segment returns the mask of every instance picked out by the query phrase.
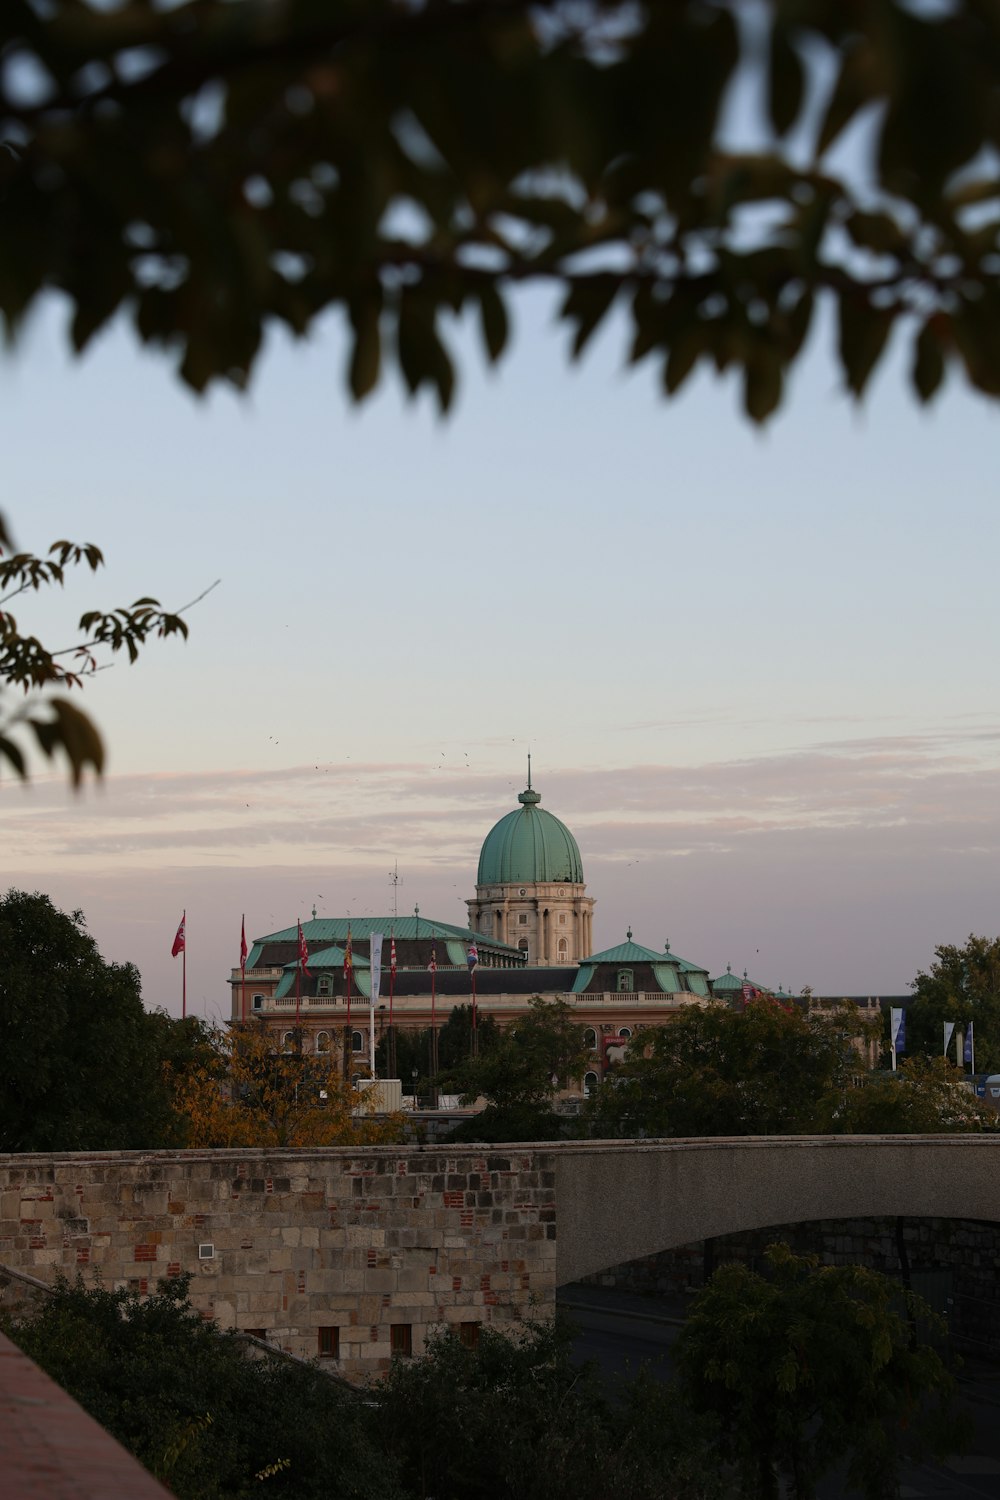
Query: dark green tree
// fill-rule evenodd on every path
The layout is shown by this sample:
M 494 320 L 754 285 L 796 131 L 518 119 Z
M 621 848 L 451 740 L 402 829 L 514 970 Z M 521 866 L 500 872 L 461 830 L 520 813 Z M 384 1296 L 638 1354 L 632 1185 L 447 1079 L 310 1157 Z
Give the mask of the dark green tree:
M 396 1026 L 396 1076 L 400 1078 L 406 1092 L 410 1088 L 415 1073 L 419 1089 L 424 1090 L 429 1086 L 431 1072 L 431 1028 L 416 1030 Z M 472 1052 L 472 1006 L 463 1004 L 452 1008 L 447 1018 L 438 1030 L 438 1071 L 453 1069 L 470 1057 Z M 492 1052 L 501 1033 L 493 1017 L 480 1012 L 477 1017 L 477 1050 L 482 1055 Z M 386 1027 L 378 1043 L 376 1057 L 378 1075 L 386 1077 L 390 1066 L 390 1036 Z
M 681 1393 L 692 1411 L 715 1417 L 720 1425 L 718 1456 L 736 1466 L 743 1500 L 777 1500 L 780 1495 L 813 1500 L 816 1481 L 832 1467 L 847 1460 L 849 1483 L 870 1500 L 896 1500 L 900 1462 L 906 1457 L 941 1456 L 960 1448 L 966 1427 L 952 1409 L 956 1383 L 936 1351 L 913 1330 L 935 1325 L 931 1310 L 886 1275 L 858 1266 L 822 1267 L 815 1257 L 797 1257 L 779 1243 L 766 1252 L 767 1275 L 761 1275 L 735 1262 L 721 1266 L 697 1298 L 675 1348 Z
M 1000 1071 L 1000 937 L 992 939 L 971 934 L 964 946 L 942 945 L 935 948 L 935 961 L 926 972 L 920 971 L 913 982 L 914 998 L 907 1010 L 907 1052 L 940 1057 L 943 1049 L 943 1022 L 952 1021 L 963 1034 L 971 1020 L 974 1024 L 976 1070 L 980 1072 Z
M 165 1144 L 172 1138 L 173 1118 L 161 1062 L 166 1054 L 179 1055 L 174 1028 L 183 1024 L 149 1016 L 143 1009 L 138 970 L 131 964 L 106 963 L 86 929 L 82 913 L 59 912 L 47 896 L 10 890 L 0 900 L 0 1149 L 8 1152 L 142 1148 Z
M 700 366 L 739 373 L 749 418 L 761 423 L 777 408 L 822 302 L 837 314 L 836 361 L 848 391 L 859 398 L 897 331 L 910 342 L 910 378 L 920 401 L 931 399 L 953 367 L 990 398 L 1000 394 L 1000 283 L 997 260 L 1000 124 L 1000 10 L 982 0 L 923 7 L 901 0 L 866 6 L 835 0 L 762 0 L 751 12 L 737 0 L 589 0 L 290 0 L 279 7 L 242 0 L 107 5 L 88 0 L 6 0 L 0 24 L 0 319 L 14 335 L 41 294 L 58 288 L 70 302 L 69 339 L 78 353 L 120 312 L 143 344 L 166 350 L 196 392 L 218 379 L 245 386 L 271 325 L 301 336 L 331 307 L 344 312 L 347 385 L 361 401 L 394 366 L 409 393 L 430 390 L 444 410 L 454 398 L 456 322 L 475 319 L 488 361 L 498 361 L 509 343 L 509 300 L 519 285 L 554 287 L 575 359 L 616 309 L 628 322 L 631 362 L 653 361 L 669 396 Z M 94 724 L 66 697 L 0 719 L 0 759 L 24 770 L 18 727 L 46 754 L 65 753 L 74 779 L 104 758 Z M 738 76 L 745 96 L 764 103 L 753 146 L 741 150 L 722 134 Z M 152 600 L 140 600 L 98 629 L 177 629 Z M 12 680 L 4 654 L 23 672 L 32 642 L 0 617 L 0 686 Z M 837 153 L 846 131 L 864 120 L 869 143 L 864 171 L 843 168 L 860 153 Z M 53 652 L 38 659 L 50 681 Z
M 573 1009 L 563 1001 L 547 1002 L 537 995 L 530 1000 L 528 1013 L 503 1029 L 493 1050 L 460 1064 L 441 1076 L 441 1086 L 471 1102 L 481 1097 L 488 1101 L 485 1109 L 456 1131 L 456 1138 L 509 1141 L 551 1138 L 565 1133 L 566 1120 L 555 1112 L 555 1096 L 581 1079 L 593 1056 L 583 1041 L 583 1030 Z
M 632 360 L 654 359 L 672 393 L 701 361 L 742 372 L 748 414 L 761 421 L 775 409 L 821 298 L 837 308 L 837 358 L 849 390 L 860 395 L 898 324 L 912 341 L 912 383 L 926 401 L 953 360 L 989 396 L 1000 394 L 1000 306 L 996 260 L 998 182 L 990 154 L 1000 146 L 1000 14 L 986 3 L 845 5 L 839 0 L 764 0 L 749 25 L 739 2 L 625 4 L 620 0 L 448 0 L 400 5 L 391 0 L 294 0 L 278 9 L 241 0 L 170 6 L 144 0 L 111 9 L 92 0 L 7 0 L 0 31 L 6 64 L 0 85 L 0 315 L 15 329 L 46 287 L 62 288 L 72 305 L 71 340 L 78 351 L 122 308 L 142 342 L 167 349 L 194 390 L 218 378 L 244 385 L 272 322 L 301 335 L 330 306 L 347 312 L 349 387 L 360 400 L 394 363 L 409 391 L 429 387 L 447 408 L 456 377 L 447 344 L 456 315 L 476 315 L 488 359 L 498 359 L 508 342 L 507 298 L 518 283 L 552 284 L 563 292 L 562 318 L 577 356 L 617 302 L 632 326 Z M 723 119 L 741 67 L 747 96 L 764 102 L 754 146 L 740 150 L 723 138 Z M 835 150 L 862 115 L 867 121 L 871 166 L 853 174 Z
M 664 1500 L 727 1500 L 731 1493 L 714 1458 L 712 1419 L 696 1419 L 681 1409 L 674 1392 L 658 1381 L 642 1378 L 608 1396 L 592 1367 L 579 1368 L 572 1360 L 569 1329 L 556 1324 L 533 1324 L 514 1334 L 481 1328 L 476 1349 L 466 1348 L 455 1333 L 443 1330 L 433 1338 L 424 1358 L 396 1362 L 384 1383 L 372 1390 L 388 1448 L 418 1499 L 433 1496 L 448 1500 Z
M 880 1072 L 857 1080 L 839 1096 L 831 1096 L 827 1128 L 835 1133 L 858 1134 L 940 1133 L 975 1132 L 997 1128 L 1000 1122 L 996 1112 L 980 1101 L 964 1082 L 962 1073 L 941 1057 L 928 1058 L 918 1055 L 901 1061 L 896 1072 Z
M 17 1321 L 6 1318 L 5 1332 L 182 1500 L 246 1500 L 262 1492 L 261 1482 L 266 1475 L 266 1494 L 291 1500 L 328 1500 L 332 1494 L 350 1500 L 403 1500 L 408 1495 L 382 1451 L 369 1409 L 358 1395 L 321 1369 L 274 1358 L 253 1358 L 244 1342 L 203 1321 L 187 1302 L 187 1276 L 161 1282 L 151 1297 L 62 1282 L 34 1313 Z
M 809 1018 L 796 1006 L 788 1009 L 765 997 L 736 1012 L 719 1004 L 690 1008 L 669 1024 L 636 1033 L 622 1064 L 612 1072 L 589 1102 L 585 1118 L 588 1131 L 599 1136 L 702 1136 L 801 1133 L 823 1128 L 829 1096 L 840 1097 L 854 1077 L 866 1070 L 853 1041 L 866 1031 L 856 1007 L 846 1006 L 835 1014 Z

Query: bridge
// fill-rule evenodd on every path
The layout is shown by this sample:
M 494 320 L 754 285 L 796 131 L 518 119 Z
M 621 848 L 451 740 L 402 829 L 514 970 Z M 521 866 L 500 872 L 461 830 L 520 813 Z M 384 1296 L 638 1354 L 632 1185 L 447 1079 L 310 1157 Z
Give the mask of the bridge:
M 160 1277 L 190 1273 L 192 1304 L 223 1327 L 256 1332 L 297 1355 L 326 1357 L 351 1378 L 383 1371 L 394 1353 L 419 1350 L 430 1327 L 447 1322 L 472 1339 L 478 1326 L 552 1311 L 557 1286 L 662 1249 L 750 1229 L 823 1219 L 904 1216 L 1000 1221 L 1000 1136 L 788 1137 L 452 1146 L 0 1156 L 0 1264 L 43 1280 L 98 1269 L 104 1285 L 149 1292 Z M 21 1283 L 15 1276 L 3 1293 L 9 1300 Z

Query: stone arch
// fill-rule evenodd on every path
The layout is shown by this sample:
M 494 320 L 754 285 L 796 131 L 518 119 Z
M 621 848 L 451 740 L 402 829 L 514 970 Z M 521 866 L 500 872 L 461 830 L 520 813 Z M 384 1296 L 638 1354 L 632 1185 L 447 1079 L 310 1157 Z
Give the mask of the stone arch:
M 582 1143 L 556 1148 L 557 1285 L 676 1246 L 748 1230 L 823 1219 L 900 1216 L 1000 1221 L 1000 1137 L 955 1135 L 911 1137 L 790 1137 Z

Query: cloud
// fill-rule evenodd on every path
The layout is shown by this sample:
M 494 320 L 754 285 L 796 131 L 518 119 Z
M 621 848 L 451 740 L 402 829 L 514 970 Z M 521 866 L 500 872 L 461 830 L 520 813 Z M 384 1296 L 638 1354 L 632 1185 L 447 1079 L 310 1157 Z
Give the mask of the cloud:
M 719 973 L 729 961 L 767 981 L 842 993 L 900 993 L 937 943 L 996 926 L 991 897 L 1000 876 L 1000 767 L 996 732 L 977 725 L 900 735 L 861 736 L 756 756 L 724 756 L 710 763 L 551 768 L 539 781 L 543 805 L 570 825 L 580 845 L 590 894 L 597 898 L 597 946 L 617 941 L 629 924 L 650 944 L 672 935 L 677 951 Z M 398 906 L 463 924 L 482 840 L 494 822 L 517 804 L 510 777 L 446 766 L 436 769 L 410 763 L 353 763 L 336 766 L 299 765 L 279 770 L 110 778 L 103 789 L 73 798 L 56 782 L 4 788 L 6 883 L 50 891 L 63 907 L 83 906 L 108 956 L 138 962 L 151 1001 L 176 1004 L 176 970 L 168 951 L 181 907 L 187 907 L 192 941 L 188 970 L 208 1006 L 223 1004 L 240 914 L 247 912 L 248 933 L 274 930 L 311 911 L 381 915 L 393 909 L 389 872 L 399 860 Z

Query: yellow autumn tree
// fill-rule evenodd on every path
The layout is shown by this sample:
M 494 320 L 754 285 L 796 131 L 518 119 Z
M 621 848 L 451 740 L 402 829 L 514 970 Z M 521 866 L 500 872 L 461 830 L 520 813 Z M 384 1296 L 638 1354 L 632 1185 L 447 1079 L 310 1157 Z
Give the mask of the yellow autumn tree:
M 212 1058 L 174 1080 L 174 1106 L 181 1122 L 186 1145 L 192 1148 L 242 1147 L 266 1148 L 385 1144 L 401 1140 L 406 1120 L 401 1114 L 377 1114 L 374 1092 L 357 1088 L 344 1078 L 339 1054 L 308 1054 L 302 1048 L 302 1033 L 293 1033 L 291 1050 L 279 1050 L 276 1037 L 261 1022 L 244 1025 L 234 1024 L 213 1034 Z

